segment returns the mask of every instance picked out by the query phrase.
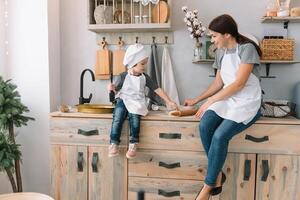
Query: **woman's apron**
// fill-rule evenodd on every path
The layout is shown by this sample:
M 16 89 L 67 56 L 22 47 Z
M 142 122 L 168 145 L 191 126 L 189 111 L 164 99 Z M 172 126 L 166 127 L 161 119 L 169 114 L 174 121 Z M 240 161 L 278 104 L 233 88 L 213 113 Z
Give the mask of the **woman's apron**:
M 213 103 L 208 109 L 215 111 L 220 117 L 234 121 L 238 123 L 242 122 L 245 124 L 249 123 L 255 116 L 260 108 L 261 102 L 261 89 L 260 85 L 259 80 L 253 73 L 251 73 L 245 85 L 241 90 L 229 97 L 223 100 Z M 224 89 L 231 84 L 236 80 L 236 76 L 240 66 L 241 62 L 240 58 L 238 54 L 238 49 L 239 45 L 237 45 L 236 52 L 232 54 L 227 54 L 226 50 L 222 61 L 220 73 L 222 79 L 224 84 Z
M 131 75 L 128 73 L 124 81 L 122 88 L 121 88 L 119 97 L 122 99 L 128 112 L 133 113 L 131 114 L 136 114 L 144 116 L 147 115 L 148 111 L 145 98 L 145 91 L 146 79 L 144 75 L 137 76 Z

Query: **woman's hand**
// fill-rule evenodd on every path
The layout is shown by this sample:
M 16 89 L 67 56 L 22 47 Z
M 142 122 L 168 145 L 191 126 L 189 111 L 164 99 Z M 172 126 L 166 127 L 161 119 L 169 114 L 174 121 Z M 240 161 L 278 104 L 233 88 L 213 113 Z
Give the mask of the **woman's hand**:
M 204 113 L 207 109 L 213 102 L 209 99 L 203 104 L 202 104 L 195 115 L 195 117 L 201 119 L 201 117 L 202 117 Z
M 198 100 L 196 99 L 186 99 L 184 102 L 184 106 L 192 106 L 196 104 L 197 102 L 198 104 Z
M 107 90 L 110 91 L 115 91 L 115 85 L 111 83 L 109 83 L 107 87 Z

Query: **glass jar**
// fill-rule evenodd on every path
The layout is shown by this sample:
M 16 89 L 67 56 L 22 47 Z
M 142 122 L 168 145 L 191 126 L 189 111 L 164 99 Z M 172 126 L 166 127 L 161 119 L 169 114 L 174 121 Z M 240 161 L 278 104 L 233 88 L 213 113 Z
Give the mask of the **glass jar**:
M 266 16 L 269 17 L 276 17 L 277 15 L 277 7 L 274 0 L 269 0 L 267 4 L 266 11 Z
M 203 43 L 199 42 L 199 39 L 196 39 L 196 42 L 194 50 L 194 56 L 193 61 L 196 62 L 202 60 L 203 58 L 202 53 L 203 55 L 202 44 Z
M 277 12 L 277 16 L 280 17 L 288 17 L 290 13 L 289 10 L 289 6 L 285 3 L 287 2 L 282 2 L 281 1 L 280 6 Z

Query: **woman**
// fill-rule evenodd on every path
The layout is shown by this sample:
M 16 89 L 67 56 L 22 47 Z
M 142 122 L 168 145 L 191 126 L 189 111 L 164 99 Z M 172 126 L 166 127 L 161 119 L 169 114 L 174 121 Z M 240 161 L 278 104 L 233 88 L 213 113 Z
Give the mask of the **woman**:
M 217 69 L 216 78 L 208 88 L 199 96 L 193 99 L 189 99 L 185 100 L 185 105 L 194 105 L 203 100 L 208 99 L 199 109 L 195 116 L 201 119 L 199 126 L 201 141 L 208 157 L 208 168 L 206 177 L 202 188 L 197 195 L 196 200 L 208 200 L 210 196 L 219 194 L 222 190 L 222 185 L 226 179 L 225 174 L 221 171 L 227 156 L 228 144 L 232 137 L 241 132 L 253 124 L 260 117 L 261 93 L 261 89 L 259 80 L 259 76 L 255 75 L 258 69 L 261 51 L 257 45 L 251 40 L 238 33 L 237 24 L 231 16 L 225 14 L 217 17 L 208 25 L 211 32 L 212 40 L 217 48 L 216 56 L 214 65 Z

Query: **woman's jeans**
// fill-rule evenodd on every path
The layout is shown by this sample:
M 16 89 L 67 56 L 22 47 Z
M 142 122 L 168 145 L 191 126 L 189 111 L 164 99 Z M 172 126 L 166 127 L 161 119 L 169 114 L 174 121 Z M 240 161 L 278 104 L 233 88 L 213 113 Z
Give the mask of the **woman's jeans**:
M 132 143 L 137 143 L 139 142 L 140 122 L 140 115 L 136 114 L 129 113 L 124 104 L 123 100 L 117 97 L 116 101 L 116 105 L 114 109 L 113 116 L 110 138 L 110 143 L 113 143 L 118 145 L 120 142 L 120 138 L 123 124 L 128 114 L 130 129 L 130 135 L 129 142 Z
M 260 110 L 256 115 L 249 124 L 238 123 L 231 120 L 226 119 L 222 118 L 216 114 L 213 110 L 207 110 L 202 117 L 200 121 L 199 128 L 201 140 L 206 153 L 208 157 L 208 164 L 207 175 L 205 179 L 205 183 L 210 186 L 215 186 L 218 175 L 222 169 L 226 159 L 228 150 L 228 145 L 231 138 L 249 127 L 259 119 L 260 115 Z

